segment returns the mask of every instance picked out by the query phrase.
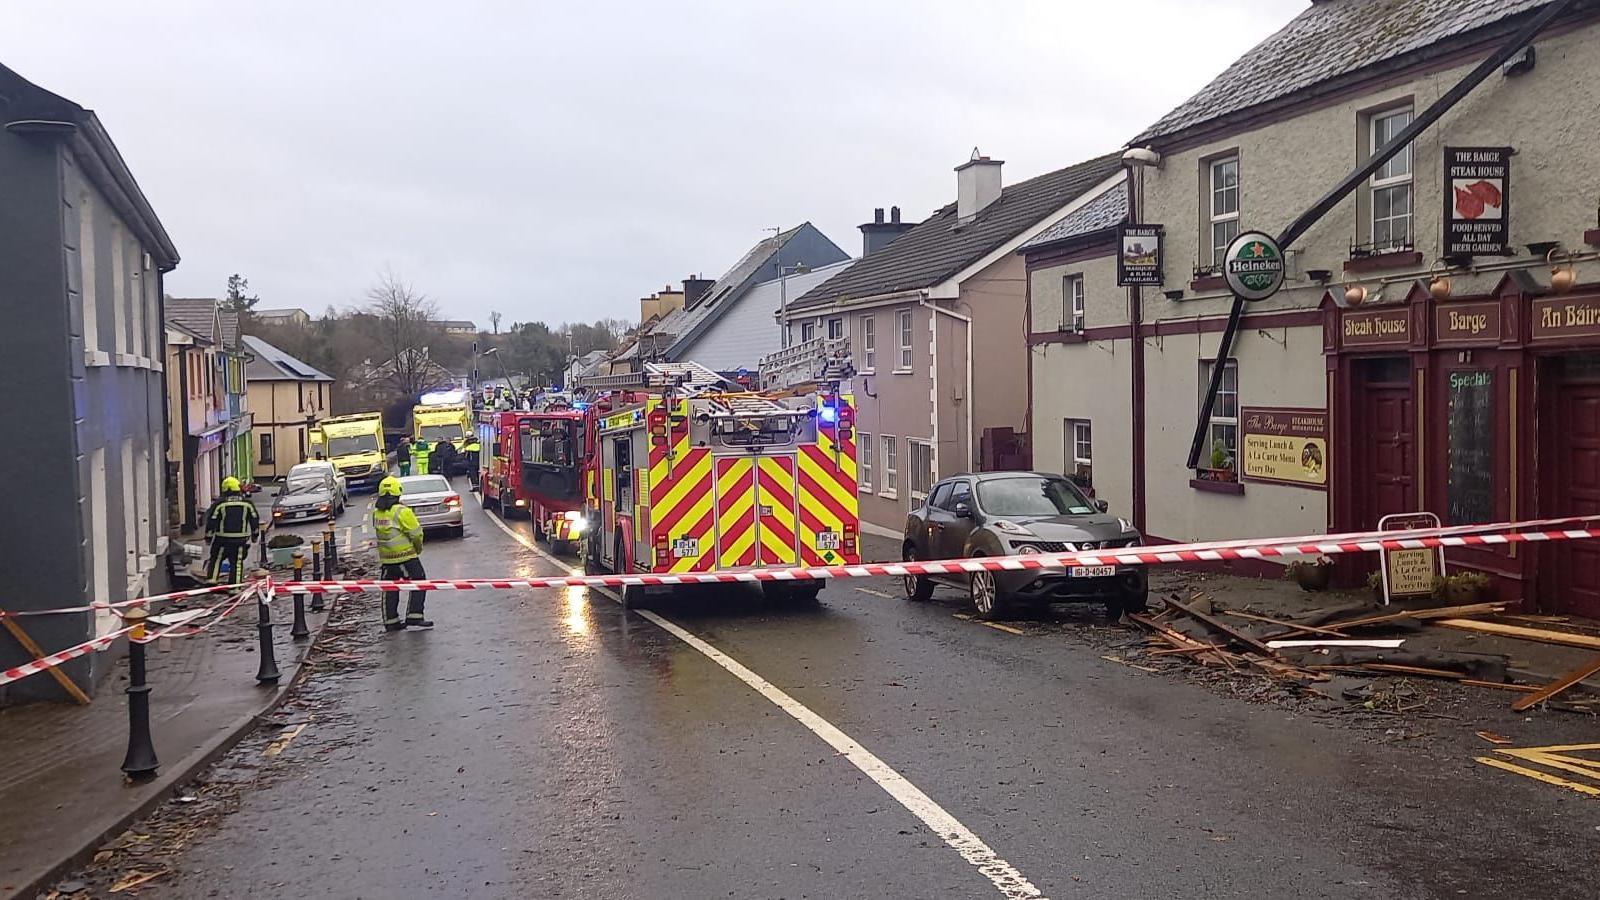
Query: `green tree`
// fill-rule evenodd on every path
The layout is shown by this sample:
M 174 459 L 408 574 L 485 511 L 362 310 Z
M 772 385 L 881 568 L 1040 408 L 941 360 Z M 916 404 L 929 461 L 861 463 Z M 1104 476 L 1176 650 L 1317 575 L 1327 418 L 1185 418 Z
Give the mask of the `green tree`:
M 237 313 L 242 317 L 248 315 L 259 301 L 259 297 L 249 293 L 249 283 L 247 278 L 240 274 L 236 273 L 229 276 L 227 283 L 227 291 L 223 301 L 225 309 Z

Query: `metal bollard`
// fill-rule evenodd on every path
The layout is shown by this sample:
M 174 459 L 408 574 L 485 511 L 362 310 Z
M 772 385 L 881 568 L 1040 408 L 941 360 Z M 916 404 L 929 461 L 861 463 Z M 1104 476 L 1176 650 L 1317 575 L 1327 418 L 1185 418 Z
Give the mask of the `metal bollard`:
M 262 684 L 276 684 L 281 677 L 276 665 L 272 631 L 271 613 L 266 601 L 266 594 L 257 594 L 259 649 L 259 665 L 256 680 Z M 269 574 L 264 571 L 258 571 L 257 579 L 265 579 Z
M 267 537 L 270 526 L 270 522 L 263 521 L 259 527 L 259 535 L 258 539 L 259 549 L 259 556 L 258 567 L 266 570 L 269 566 L 269 561 L 267 543 Z
M 329 523 L 324 532 L 324 560 L 325 568 L 323 576 L 326 580 L 334 580 L 337 576 L 337 542 L 334 527 Z
M 308 638 L 310 634 L 306 619 L 305 596 L 303 592 L 295 592 L 293 596 L 293 620 L 291 630 L 291 637 L 296 640 L 302 640 Z M 293 556 L 293 563 L 294 581 L 303 581 L 304 561 L 303 553 L 296 551 Z
M 130 634 L 129 657 L 129 680 L 126 692 L 128 697 L 129 731 L 127 751 L 121 768 L 131 780 L 143 780 L 154 776 L 159 766 L 151 735 L 149 716 L 149 687 L 146 681 L 146 647 L 142 641 L 145 636 L 145 621 L 148 617 L 148 611 L 141 607 L 133 607 L 124 614 L 124 619 L 134 627 Z
M 314 537 L 310 541 L 312 550 L 311 561 L 311 569 L 314 577 L 319 577 L 323 569 L 322 560 L 322 543 L 320 538 Z M 296 580 L 302 580 L 297 577 Z

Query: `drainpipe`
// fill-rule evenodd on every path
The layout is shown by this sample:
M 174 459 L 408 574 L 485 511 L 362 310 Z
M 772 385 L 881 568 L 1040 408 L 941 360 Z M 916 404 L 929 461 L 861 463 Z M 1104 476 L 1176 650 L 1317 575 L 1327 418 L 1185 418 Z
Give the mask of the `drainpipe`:
M 973 344 L 972 318 L 941 307 L 924 294 L 919 302 L 933 313 L 946 316 L 963 323 L 965 334 L 965 391 L 963 403 L 966 426 L 966 471 L 974 471 L 974 442 L 972 406 L 973 402 Z M 935 456 L 938 448 L 937 337 L 937 327 L 933 324 L 933 343 L 934 359 L 933 372 L 935 397 L 934 410 L 934 438 Z M 934 474 L 937 482 L 937 468 Z

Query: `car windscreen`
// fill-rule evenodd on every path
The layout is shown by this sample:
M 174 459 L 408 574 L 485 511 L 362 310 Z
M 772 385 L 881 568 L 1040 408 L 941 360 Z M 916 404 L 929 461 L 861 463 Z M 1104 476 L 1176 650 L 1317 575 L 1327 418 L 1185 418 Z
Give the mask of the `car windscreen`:
M 326 481 L 320 477 L 311 478 L 291 479 L 286 483 L 283 493 L 286 496 L 321 492 L 326 490 Z
M 437 424 L 421 426 L 420 437 L 431 444 L 436 442 L 447 441 L 455 442 L 462 438 L 462 430 L 459 424 Z
M 327 452 L 330 457 L 337 457 L 378 451 L 379 447 L 377 435 L 367 434 L 349 436 L 333 437 L 329 439 Z
M 979 502 L 984 512 L 990 515 L 1014 517 L 1072 515 L 1090 514 L 1096 510 L 1071 481 L 1062 478 L 1018 477 L 980 481 L 977 490 Z
M 420 494 L 448 492 L 450 488 L 449 484 L 443 477 L 431 476 L 430 477 L 402 480 L 402 494 Z

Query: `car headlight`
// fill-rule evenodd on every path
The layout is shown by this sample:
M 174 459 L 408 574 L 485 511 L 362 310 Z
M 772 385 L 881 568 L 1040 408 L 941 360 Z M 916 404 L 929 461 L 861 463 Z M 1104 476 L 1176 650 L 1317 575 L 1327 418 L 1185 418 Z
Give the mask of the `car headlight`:
M 1042 552 L 1041 548 L 1032 544 L 1020 544 L 1015 546 L 1015 553 L 1019 555 L 1027 555 L 1038 554 Z
M 991 524 L 997 530 L 1005 533 L 1017 535 L 1032 536 L 1032 532 L 1020 525 L 1004 520 L 994 520 Z

